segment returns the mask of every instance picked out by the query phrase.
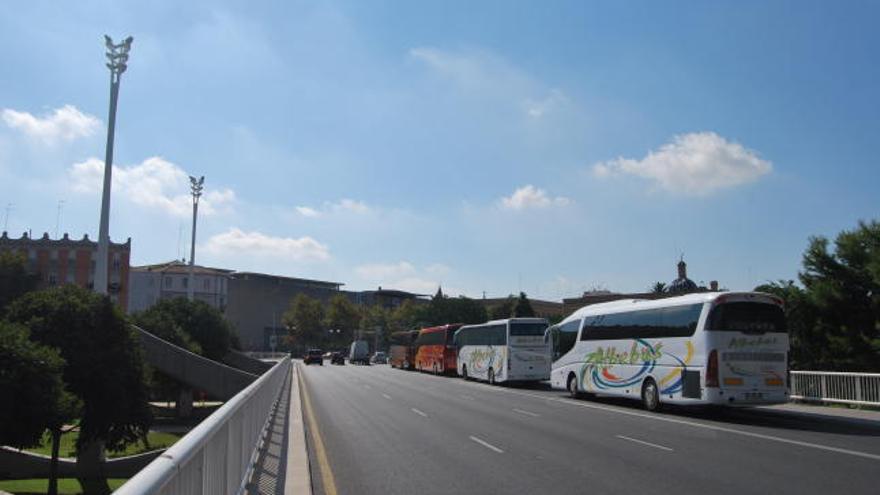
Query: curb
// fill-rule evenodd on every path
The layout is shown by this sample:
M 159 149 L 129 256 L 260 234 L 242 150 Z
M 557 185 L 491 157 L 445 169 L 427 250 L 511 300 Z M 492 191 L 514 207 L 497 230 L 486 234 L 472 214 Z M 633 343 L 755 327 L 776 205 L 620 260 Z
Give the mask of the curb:
M 312 488 L 306 443 L 301 399 L 299 387 L 298 375 L 299 371 L 296 363 L 292 363 L 291 370 L 291 378 L 290 406 L 288 430 L 288 445 L 284 495 L 312 495 Z

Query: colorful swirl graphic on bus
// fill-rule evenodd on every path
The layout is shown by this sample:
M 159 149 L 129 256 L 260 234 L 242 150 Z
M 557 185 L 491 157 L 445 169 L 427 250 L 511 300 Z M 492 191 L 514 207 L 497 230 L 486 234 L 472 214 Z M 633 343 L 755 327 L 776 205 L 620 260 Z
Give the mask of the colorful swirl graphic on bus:
M 503 349 L 491 347 L 487 349 L 475 349 L 470 353 L 468 365 L 471 370 L 478 373 L 486 373 L 490 367 L 496 370 L 503 370 Z
M 678 365 L 660 378 L 658 384 L 663 394 L 677 393 L 682 387 L 682 369 L 691 362 L 694 354 L 694 347 L 690 341 L 686 341 L 686 355 L 682 358 L 663 351 L 663 343 L 659 342 L 653 345 L 642 339 L 635 339 L 628 350 L 620 350 L 615 347 L 599 348 L 587 355 L 581 371 L 582 383 L 585 390 L 601 391 L 605 389 L 622 388 L 639 385 L 646 376 L 654 371 L 658 360 L 665 356 L 674 360 Z M 624 376 L 617 370 L 623 370 Z

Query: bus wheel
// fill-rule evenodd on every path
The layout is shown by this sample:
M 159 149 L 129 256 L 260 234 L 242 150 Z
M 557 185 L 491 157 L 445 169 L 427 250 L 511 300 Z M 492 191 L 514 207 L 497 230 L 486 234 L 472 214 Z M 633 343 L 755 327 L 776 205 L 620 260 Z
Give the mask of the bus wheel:
M 646 410 L 654 412 L 659 411 L 661 406 L 659 390 L 655 382 L 651 377 L 645 380 L 642 389 L 642 401 Z
M 466 365 L 462 365 L 462 371 L 461 375 L 464 380 L 469 380 L 468 371 L 467 372 L 467 367 Z
M 489 368 L 488 373 L 488 382 L 491 386 L 496 384 L 495 377 L 494 369 L 493 368 Z
M 581 395 L 577 387 L 577 379 L 576 374 L 572 373 L 569 376 L 567 383 L 567 387 L 570 397 L 575 398 L 580 398 Z

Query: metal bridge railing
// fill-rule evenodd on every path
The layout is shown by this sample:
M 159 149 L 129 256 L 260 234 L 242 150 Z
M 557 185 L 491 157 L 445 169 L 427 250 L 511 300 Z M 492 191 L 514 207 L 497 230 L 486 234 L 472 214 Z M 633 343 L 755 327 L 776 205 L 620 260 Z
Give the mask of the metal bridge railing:
M 167 494 L 194 495 L 242 494 L 253 467 L 255 458 L 269 419 L 291 370 L 290 358 L 284 358 L 271 369 L 235 396 L 127 482 L 114 493 L 120 495 L 162 495 Z
M 823 372 L 819 371 L 791 371 L 791 399 L 832 403 L 838 403 L 858 405 L 880 406 L 880 373 Z
M 279 360 L 286 356 L 290 356 L 290 353 L 284 352 L 270 352 L 248 351 L 250 352 L 243 352 L 248 356 L 255 359 L 277 359 Z

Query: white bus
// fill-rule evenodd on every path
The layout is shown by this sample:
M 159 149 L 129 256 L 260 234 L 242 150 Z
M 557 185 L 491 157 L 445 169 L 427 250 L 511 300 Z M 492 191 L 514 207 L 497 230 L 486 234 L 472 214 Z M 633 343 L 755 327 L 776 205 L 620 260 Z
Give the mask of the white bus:
M 788 361 L 789 343 L 782 300 L 772 295 L 752 292 L 694 294 L 657 300 L 628 300 L 585 306 L 548 330 L 553 350 L 553 366 L 551 384 L 554 388 L 567 389 L 571 395 L 590 394 L 626 397 L 641 400 L 648 410 L 656 410 L 664 403 L 690 405 L 704 404 L 742 406 L 783 403 L 788 401 Z
M 478 325 L 463 326 L 455 333 L 455 343 L 458 349 L 457 362 L 457 371 L 460 376 L 466 379 L 474 378 L 487 381 L 492 384 L 510 381 L 544 381 L 550 378 L 551 366 L 550 345 L 545 336 L 548 325 L 547 319 L 539 318 L 512 318 L 514 319 L 496 320 Z

